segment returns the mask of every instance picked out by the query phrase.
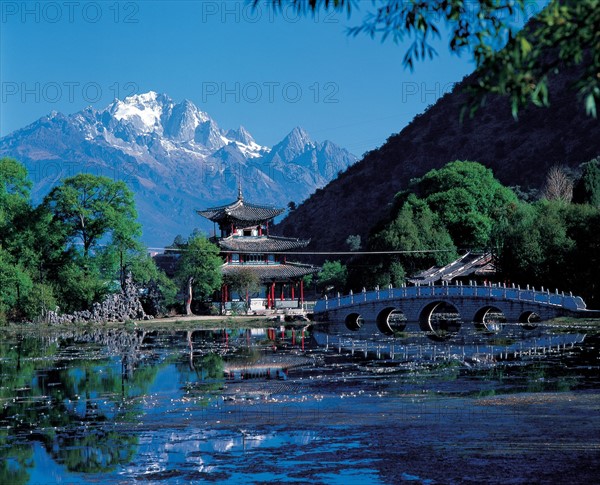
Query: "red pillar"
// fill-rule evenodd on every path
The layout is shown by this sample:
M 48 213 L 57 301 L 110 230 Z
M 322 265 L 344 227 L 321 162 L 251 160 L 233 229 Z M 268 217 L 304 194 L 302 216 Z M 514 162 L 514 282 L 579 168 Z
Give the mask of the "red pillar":
M 294 300 L 295 298 L 295 290 L 294 292 L 295 286 L 297 284 L 293 283 L 291 286 L 291 299 Z
M 282 302 L 284 299 L 284 285 L 282 282 L 281 287 L 281 293 L 280 298 Z
M 271 285 L 270 291 L 271 295 L 271 308 L 274 309 L 275 307 L 275 285 L 274 281 Z
M 303 304 L 304 302 L 304 295 L 303 280 L 301 280 L 300 283 L 300 303 Z

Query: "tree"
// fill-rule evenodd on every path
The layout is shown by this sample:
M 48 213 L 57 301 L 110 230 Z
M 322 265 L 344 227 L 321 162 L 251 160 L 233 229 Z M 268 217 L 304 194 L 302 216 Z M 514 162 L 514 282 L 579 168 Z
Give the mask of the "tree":
M 462 0 L 374 0 L 362 23 L 349 29 L 349 35 L 367 34 L 372 37 L 390 38 L 397 43 L 409 42 L 403 60 L 404 66 L 412 70 L 416 61 L 437 55 L 431 41 L 441 38 L 442 27 L 449 30 L 448 44 L 451 51 L 459 55 L 464 52 L 473 57 L 479 74 L 472 88 L 474 99 L 470 106 L 471 114 L 484 102 L 487 92 L 508 96 L 515 118 L 522 107 L 529 103 L 540 106 L 549 105 L 548 78 L 550 74 L 569 67 L 583 65 L 579 80 L 575 85 L 588 113 L 595 117 L 597 104 L 600 99 L 600 80 L 597 75 L 600 70 L 600 0 L 552 0 L 523 30 L 516 32 L 523 20 L 528 19 L 532 4 L 529 0 L 480 0 L 469 2 Z M 283 4 L 291 5 L 297 12 L 303 14 L 310 12 L 315 16 L 320 10 L 344 12 L 352 16 L 354 9 L 366 3 L 353 0 L 272 0 L 274 11 L 280 10 Z M 256 7 L 261 0 L 252 0 Z M 549 48 L 553 50 L 553 55 L 548 55 Z
M 136 221 L 137 216 L 133 194 L 122 181 L 114 181 L 106 177 L 96 176 L 89 174 L 79 174 L 64 180 L 59 186 L 53 189 L 44 200 L 44 204 L 64 227 L 69 239 L 73 243 L 79 239 L 83 249 L 83 254 L 86 259 L 90 255 L 90 250 L 97 249 L 104 238 L 109 238 L 108 242 L 121 250 L 125 250 L 135 247 L 135 242 L 142 232 L 140 226 Z
M 427 268 L 435 264 L 440 265 L 446 264 L 457 257 L 456 248 L 448 231 L 441 222 L 440 217 L 431 210 L 426 202 L 411 193 L 405 201 L 394 219 L 385 224 L 369 238 L 369 249 L 375 251 L 405 251 L 405 254 L 396 254 L 379 257 L 370 271 L 371 275 L 363 274 L 359 277 L 370 286 L 386 286 L 390 284 L 400 286 L 405 280 L 406 274 L 412 275 L 417 271 Z
M 144 250 L 138 239 L 141 234 L 141 227 L 136 221 L 137 216 L 133 194 L 123 182 L 89 174 L 80 174 L 66 179 L 46 196 L 40 208 L 42 218 L 49 214 L 48 227 L 62 239 L 62 259 L 56 267 L 51 276 L 57 283 L 60 309 L 72 311 L 90 307 L 93 303 L 102 299 L 112 291 L 116 291 L 119 287 L 112 283 L 118 278 L 123 286 L 126 263 L 139 256 Z
M 71 257 L 56 269 L 56 274 L 54 277 L 58 291 L 58 303 L 60 310 L 66 313 L 87 309 L 91 309 L 93 303 L 103 300 L 109 294 L 117 289 L 110 286 L 102 274 L 101 269 L 96 260 L 90 258 L 86 258 L 76 252 L 72 252 Z
M 345 287 L 348 275 L 347 268 L 339 261 L 325 261 L 320 272 L 317 275 L 317 286 L 325 293 L 331 290 L 342 291 Z
M 23 268 L 16 264 L 11 256 L 5 251 L 0 248 L 0 323 L 4 323 L 8 320 L 15 320 L 21 317 L 21 311 L 20 307 L 24 299 L 32 289 L 33 284 L 31 278 Z
M 349 235 L 345 241 L 351 252 L 352 251 L 359 251 L 361 248 L 361 239 L 360 235 Z
M 0 245 L 4 244 L 19 231 L 19 227 L 15 227 L 15 220 L 27 213 L 30 209 L 29 199 L 31 184 L 27 175 L 27 171 L 24 166 L 17 161 L 11 158 L 2 158 L 0 161 Z
M 192 315 L 191 305 L 194 298 L 202 300 L 206 300 L 221 286 L 222 280 L 221 267 L 223 262 L 219 256 L 219 248 L 213 244 L 204 236 L 198 234 L 190 236 L 187 243 L 182 249 L 182 254 L 179 260 L 176 272 L 176 278 L 180 284 L 185 288 L 185 300 L 186 314 Z
M 582 174 L 574 188 L 574 202 L 590 204 L 600 209 L 600 158 L 596 158 L 582 165 Z
M 597 307 L 600 302 L 598 294 L 598 274 L 600 270 L 600 244 L 596 233 L 600 218 L 600 210 L 590 205 L 569 204 L 559 201 L 540 200 L 534 204 L 519 204 L 512 209 L 506 220 L 495 229 L 497 233 L 497 262 L 503 277 L 508 280 L 522 285 L 531 284 L 552 289 L 570 290 L 583 297 L 592 308 Z
M 573 181 L 568 175 L 564 167 L 555 164 L 549 171 L 546 178 L 546 182 L 543 194 L 546 199 L 567 202 L 571 202 L 573 198 Z
M 503 186 L 493 175 L 491 170 L 476 162 L 464 161 L 454 161 L 439 169 L 432 170 L 420 178 L 412 181 L 412 190 L 428 204 L 447 228 L 455 244 L 466 248 L 484 249 L 489 245 L 493 224 L 502 213 L 505 205 L 517 203 L 517 196 L 508 188 Z M 404 200 L 410 192 L 399 195 L 399 201 Z
M 243 268 L 231 273 L 226 276 L 225 282 L 234 292 L 238 293 L 239 297 L 244 301 L 244 309 L 246 313 L 250 310 L 250 297 L 259 290 L 261 286 L 261 282 L 259 276 L 249 268 Z

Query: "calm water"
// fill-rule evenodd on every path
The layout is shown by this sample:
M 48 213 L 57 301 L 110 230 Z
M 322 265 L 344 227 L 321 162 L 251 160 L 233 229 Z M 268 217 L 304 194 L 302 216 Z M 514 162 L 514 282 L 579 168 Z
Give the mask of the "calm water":
M 380 334 L 360 337 L 339 327 L 278 327 L 262 330 L 144 331 L 140 329 L 43 334 L 4 335 L 0 347 L 0 484 L 51 483 L 340 483 L 594 483 L 600 475 L 600 335 L 592 324 L 581 323 L 575 327 L 499 325 L 486 330 L 467 325 L 445 339 L 434 339 L 409 326 L 389 338 Z

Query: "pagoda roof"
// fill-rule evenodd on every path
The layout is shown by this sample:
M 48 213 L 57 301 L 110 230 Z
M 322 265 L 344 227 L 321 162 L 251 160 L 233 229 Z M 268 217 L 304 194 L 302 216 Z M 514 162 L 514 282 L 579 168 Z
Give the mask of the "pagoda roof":
M 222 266 L 222 270 L 223 276 L 231 275 L 241 271 L 252 271 L 259 277 L 262 283 L 275 282 L 280 282 L 298 278 L 311 274 L 317 273 L 321 268 L 309 265 L 297 263 L 286 263 L 282 264 L 246 264 L 236 265 L 226 264 Z
M 262 205 L 252 204 L 244 201 L 241 192 L 236 201 L 226 205 L 195 211 L 200 215 L 207 218 L 213 222 L 222 223 L 233 221 L 237 221 L 254 225 L 271 219 L 284 212 L 286 209 Z
M 228 236 L 230 237 L 216 240 L 222 250 L 227 251 L 233 251 L 255 253 L 281 252 L 306 247 L 309 243 L 311 239 L 305 240 L 294 238 L 271 236 L 247 237 L 249 236 Z

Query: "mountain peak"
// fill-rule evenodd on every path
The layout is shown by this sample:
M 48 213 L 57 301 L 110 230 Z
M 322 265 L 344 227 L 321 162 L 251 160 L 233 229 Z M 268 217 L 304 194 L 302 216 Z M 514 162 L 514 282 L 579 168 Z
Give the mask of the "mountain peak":
M 243 144 L 248 145 L 255 143 L 255 141 L 251 134 L 241 125 L 237 130 L 232 129 L 227 132 L 226 135 L 227 138 L 232 140 L 237 141 Z
M 137 94 L 126 97 L 122 101 L 117 99 L 106 109 L 116 120 L 128 122 L 134 126 L 141 132 L 148 132 L 161 131 L 161 120 L 163 113 L 170 110 L 173 104 L 172 100 L 167 96 L 163 94 L 159 94 L 153 91 L 146 92 L 148 93 Z
M 167 97 L 164 95 L 160 95 L 154 91 L 149 91 L 145 93 L 135 94 L 128 96 L 123 99 L 123 102 L 127 104 L 143 104 L 150 103 L 157 100 L 158 96 Z
M 297 126 L 278 144 L 273 147 L 273 151 L 280 154 L 281 158 L 290 160 L 307 151 L 315 147 L 316 146 L 306 131 L 302 127 Z
M 312 145 L 314 144 L 309 134 L 300 126 L 295 126 L 285 138 L 289 143 L 293 143 L 299 146 Z

